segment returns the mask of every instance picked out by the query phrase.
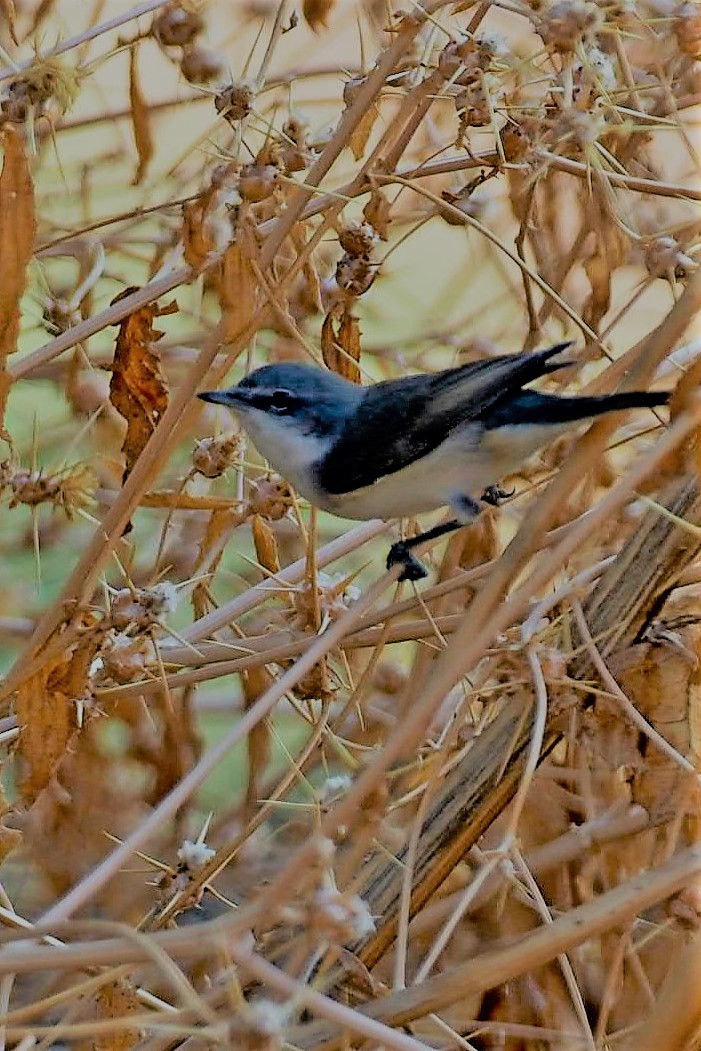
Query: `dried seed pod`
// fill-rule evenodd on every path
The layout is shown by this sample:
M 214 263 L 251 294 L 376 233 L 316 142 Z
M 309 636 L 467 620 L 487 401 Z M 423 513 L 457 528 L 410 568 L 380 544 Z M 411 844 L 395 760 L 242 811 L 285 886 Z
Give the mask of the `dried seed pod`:
M 338 263 L 335 274 L 337 286 L 351 296 L 356 297 L 365 293 L 371 286 L 377 274 L 377 265 L 365 257 L 355 256 L 345 254 Z
M 378 232 L 367 222 L 360 223 L 349 223 L 339 231 L 339 243 L 347 255 L 368 257 L 379 240 Z
M 438 63 L 438 71 L 445 80 L 452 80 L 464 67 L 469 57 L 475 50 L 472 40 L 465 38 L 455 41 L 450 41 L 439 54 Z
M 184 50 L 180 63 L 180 68 L 184 78 L 190 83 L 200 85 L 207 85 L 220 82 L 227 76 L 227 64 L 225 56 L 214 50 L 198 46 L 193 46 Z
M 468 127 L 482 127 L 490 124 L 492 118 L 490 106 L 486 96 L 482 79 L 472 81 L 464 86 L 455 97 L 455 106 L 460 118 L 460 130 L 461 136 Z
M 501 129 L 500 136 L 504 157 L 507 162 L 516 162 L 521 161 L 529 155 L 535 145 L 534 127 L 531 121 L 523 121 L 518 124 L 510 122 Z
M 241 446 L 241 436 L 237 434 L 226 434 L 215 437 L 210 437 L 202 439 L 196 442 L 192 455 L 192 461 L 195 471 L 207 478 L 211 479 L 219 477 L 236 462 Z
M 150 639 L 142 635 L 133 637 L 121 633 L 111 632 L 105 638 L 99 656 L 104 674 L 118 684 L 128 683 L 145 677 L 148 666 L 154 660 L 154 648 Z
M 690 0 L 686 0 L 675 9 L 672 27 L 680 51 L 696 59 L 701 53 L 701 8 Z
M 0 103 L 0 109 L 6 118 L 14 123 L 22 123 L 32 114 L 35 119 L 46 111 L 48 105 L 52 103 L 52 108 L 62 115 L 70 109 L 78 94 L 82 74 L 77 69 L 67 66 L 56 58 L 37 59 L 28 69 L 23 70 L 10 80 Z
M 204 28 L 204 21 L 199 13 L 175 2 L 163 9 L 155 18 L 151 27 L 151 35 L 164 47 L 184 47 L 192 43 Z
M 310 134 L 310 125 L 304 116 L 298 113 L 291 112 L 282 127 L 283 134 L 295 145 L 299 147 L 307 147 Z
M 288 484 L 277 475 L 270 478 L 260 480 L 255 483 L 255 490 L 249 501 L 249 511 L 253 514 L 257 514 L 270 520 L 275 521 L 283 518 L 292 504 L 291 490 Z
M 567 152 L 567 142 L 575 145 L 577 150 L 585 150 L 599 140 L 606 129 L 606 114 L 598 108 L 592 110 L 581 111 L 573 109 L 563 111 L 548 129 L 548 138 L 554 150 L 561 154 Z
M 688 272 L 697 269 L 698 265 L 695 260 L 683 252 L 679 243 L 676 239 L 670 236 L 662 236 L 651 241 L 645 248 L 645 265 L 651 276 L 658 278 L 668 278 L 671 274 L 679 280 L 687 276 Z
M 250 113 L 254 98 L 254 91 L 250 84 L 244 81 L 235 81 L 222 89 L 215 97 L 215 108 L 230 124 L 234 125 L 247 117 Z
M 587 111 L 600 98 L 615 90 L 619 84 L 614 58 L 597 47 L 583 47 L 584 57 L 572 64 L 573 103 L 578 110 Z M 564 74 L 559 74 L 553 85 L 559 88 L 564 87 Z
M 178 592 L 174 585 L 166 581 L 162 581 L 149 588 L 124 588 L 113 592 L 111 601 L 110 618 L 112 626 L 118 631 L 123 631 L 129 628 L 139 631 L 149 627 L 161 618 L 174 610 L 178 600 Z
M 291 113 L 287 121 L 283 124 L 282 131 L 285 138 L 280 144 L 279 155 L 279 161 L 282 165 L 286 174 L 304 170 L 314 160 L 314 153 L 309 146 L 310 130 L 308 122 L 300 115 Z
M 72 520 L 75 513 L 90 506 L 93 502 L 93 493 L 97 485 L 97 480 L 91 468 L 81 463 L 50 473 L 29 470 L 15 465 L 5 460 L 0 466 L 0 489 L 8 487 L 13 492 L 8 507 L 13 508 L 21 504 L 34 507 L 47 502 L 61 508 L 68 519 Z
M 278 184 L 280 172 L 276 165 L 270 164 L 262 164 L 254 162 L 242 167 L 239 178 L 239 192 L 243 201 L 251 203 L 257 203 L 271 196 L 274 192 Z
M 605 15 L 597 5 L 589 0 L 557 0 L 552 4 L 543 10 L 537 20 L 537 30 L 545 44 L 560 52 L 574 52 L 583 39 L 593 37 L 603 25 Z

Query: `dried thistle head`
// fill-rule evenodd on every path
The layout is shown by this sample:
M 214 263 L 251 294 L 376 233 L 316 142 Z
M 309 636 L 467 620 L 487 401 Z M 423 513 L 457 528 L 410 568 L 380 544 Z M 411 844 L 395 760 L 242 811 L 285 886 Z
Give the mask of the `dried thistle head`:
M 106 677 L 118 684 L 124 684 L 144 678 L 155 657 L 153 644 L 150 639 L 141 635 L 134 637 L 114 631 L 109 631 L 105 637 L 98 659 L 101 666 L 102 677 Z
M 32 65 L 18 73 L 9 80 L 0 98 L 0 111 L 5 119 L 14 123 L 23 123 L 32 117 L 36 118 L 47 113 L 47 109 L 60 116 L 69 111 L 78 95 L 81 80 L 85 75 L 82 71 L 68 66 L 55 57 L 45 58 L 37 57 Z
M 197 45 L 191 45 L 184 49 L 180 61 L 180 67 L 183 77 L 190 83 L 198 85 L 210 85 L 222 83 L 227 74 L 227 66 L 226 57 L 218 51 Z
M 546 45 L 559 52 L 575 52 L 584 40 L 592 40 L 604 24 L 604 13 L 592 0 L 557 0 L 542 9 L 536 20 L 537 30 Z
M 251 111 L 255 95 L 253 87 L 247 81 L 235 81 L 223 87 L 215 97 L 214 101 L 217 112 L 221 114 L 228 123 L 234 125 L 248 117 Z
M 265 200 L 273 195 L 279 183 L 280 172 L 277 165 L 255 161 L 242 167 L 239 176 L 239 192 L 243 201 L 254 204 Z
M 336 268 L 335 277 L 337 287 L 351 297 L 356 298 L 368 291 L 377 276 L 378 264 L 371 262 L 367 257 L 345 254 L 339 261 Z
M 649 274 L 656 278 L 667 278 L 671 276 L 678 280 L 685 278 L 689 272 L 692 272 L 698 268 L 698 263 L 683 251 L 681 246 L 675 238 L 670 236 L 663 236 L 652 239 L 645 247 L 645 264 Z
M 685 0 L 675 9 L 672 23 L 672 27 L 680 52 L 693 58 L 698 58 L 701 53 L 701 9 L 698 4 L 689 0 Z
M 283 921 L 296 926 L 301 924 L 309 936 L 316 937 L 319 941 L 342 945 L 364 938 L 373 933 L 376 928 L 374 920 L 366 904 L 358 895 L 342 893 L 332 887 L 321 887 L 314 891 L 306 901 L 283 908 Z
M 254 483 L 254 491 L 249 500 L 248 510 L 252 514 L 256 514 L 264 518 L 274 521 L 282 519 L 293 504 L 290 486 L 279 476 L 274 475 L 269 478 L 259 479 Z
M 176 608 L 178 601 L 178 593 L 175 585 L 163 580 L 149 588 L 124 588 L 112 592 L 109 615 L 111 626 L 119 632 L 129 630 L 137 632 L 147 629 Z
M 312 624 L 316 609 L 320 610 L 323 625 L 336 619 L 345 613 L 353 602 L 358 600 L 360 591 L 352 582 L 352 576 L 341 574 L 331 576 L 320 570 L 317 574 L 317 593 L 315 597 L 309 583 L 305 582 L 293 591 L 294 607 L 306 625 Z
M 76 513 L 91 506 L 94 502 L 93 495 L 97 485 L 97 479 L 91 468 L 82 462 L 55 472 L 46 473 L 24 468 L 5 460 L 0 466 L 0 488 L 9 488 L 11 494 L 9 506 L 13 508 L 21 504 L 33 507 L 47 503 L 61 509 L 69 520 L 73 519 Z
M 236 462 L 240 452 L 242 439 L 240 433 L 232 433 L 201 439 L 196 442 L 192 455 L 192 461 L 194 470 L 205 477 L 211 479 L 219 477 Z
M 377 232 L 369 222 L 347 223 L 339 232 L 339 242 L 344 251 L 350 256 L 368 257 L 377 244 L 379 239 Z
M 192 44 L 195 39 L 204 29 L 204 20 L 195 5 L 176 0 L 163 8 L 156 16 L 151 26 L 151 34 L 162 47 L 185 47 Z

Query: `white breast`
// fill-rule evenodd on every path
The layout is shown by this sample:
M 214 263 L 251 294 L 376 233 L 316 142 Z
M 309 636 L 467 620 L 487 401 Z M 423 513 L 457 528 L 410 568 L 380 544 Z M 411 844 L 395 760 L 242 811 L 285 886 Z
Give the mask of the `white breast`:
M 342 517 L 357 519 L 404 517 L 450 505 L 456 496 L 468 495 L 477 499 L 486 487 L 498 483 L 514 472 L 534 453 L 559 435 L 572 429 L 572 425 L 522 425 L 485 431 L 479 424 L 469 424 L 461 429 L 434 451 L 395 474 L 381 477 L 373 484 L 353 492 L 324 498 L 319 494 L 309 495 L 313 502 Z

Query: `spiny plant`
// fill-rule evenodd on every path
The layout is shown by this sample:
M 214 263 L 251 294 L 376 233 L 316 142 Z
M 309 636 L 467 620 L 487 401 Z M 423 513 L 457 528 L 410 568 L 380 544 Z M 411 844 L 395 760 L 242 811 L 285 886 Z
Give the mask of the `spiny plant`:
M 699 342 L 689 330 L 701 302 L 696 141 L 701 8 L 688 0 L 522 0 L 341 4 L 149 0 L 131 9 L 115 3 L 81 11 L 69 0 L 2 0 L 0 32 L 0 481 L 5 559 L 0 619 L 6 673 L 1 685 L 4 792 L 0 801 L 0 1040 L 4 1046 L 163 1051 L 176 1047 L 287 1046 L 320 1051 L 369 1043 L 403 1051 L 449 1047 L 692 1048 L 698 1029 L 698 743 L 695 731 L 699 649 Z M 655 384 L 673 390 L 670 412 L 602 422 L 524 465 L 509 502 L 425 553 L 433 575 L 420 589 L 401 584 L 383 566 L 392 524 L 347 525 L 311 509 L 259 457 L 229 417 L 194 396 L 265 362 L 304 360 L 360 384 L 570 338 L 572 363 L 545 384 L 593 393 Z

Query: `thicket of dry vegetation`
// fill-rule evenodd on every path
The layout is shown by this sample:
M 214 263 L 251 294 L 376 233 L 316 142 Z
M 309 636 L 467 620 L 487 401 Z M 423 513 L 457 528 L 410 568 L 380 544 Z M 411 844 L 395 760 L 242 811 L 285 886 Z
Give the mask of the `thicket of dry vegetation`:
M 701 1023 L 699 753 L 701 496 L 698 488 L 701 354 L 691 326 L 701 302 L 696 127 L 701 8 L 690 0 L 462 0 L 244 3 L 0 0 L 0 395 L 3 576 L 0 629 L 7 673 L 1 685 L 4 792 L 0 830 L 0 1046 L 28 1049 L 296 1048 L 319 1051 L 366 1045 L 404 1051 L 432 1048 L 694 1048 Z M 310 511 L 266 468 L 226 414 L 193 397 L 265 361 L 314 360 L 360 383 L 571 338 L 573 365 L 544 383 L 549 390 L 674 389 L 670 410 L 604 420 L 526 465 L 511 500 L 424 554 L 432 575 L 416 589 L 383 568 L 394 525 L 341 522 Z

